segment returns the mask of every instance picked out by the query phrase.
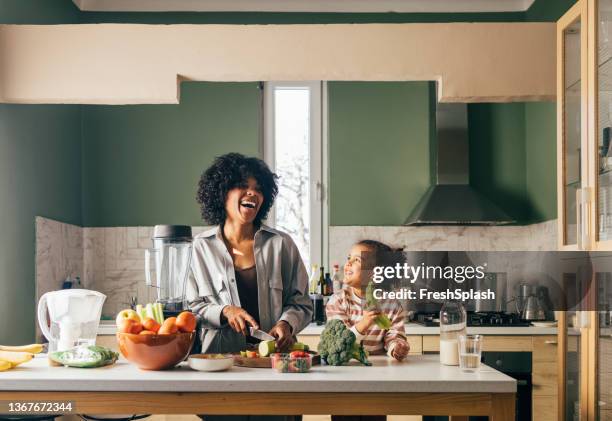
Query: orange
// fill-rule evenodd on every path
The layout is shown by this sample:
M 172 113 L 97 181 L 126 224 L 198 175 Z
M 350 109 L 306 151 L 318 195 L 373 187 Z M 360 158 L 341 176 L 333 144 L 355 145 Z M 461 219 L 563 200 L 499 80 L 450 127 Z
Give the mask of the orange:
M 189 333 L 195 331 L 197 322 L 195 317 L 193 313 L 186 311 L 179 313 L 177 319 L 176 324 L 178 328 L 181 332 Z
M 138 334 L 141 335 L 155 335 L 157 334 L 153 331 L 147 330 L 143 330 Z
M 158 334 L 173 334 L 177 332 L 178 331 L 178 327 L 176 324 L 176 317 L 171 317 L 167 319 L 166 319 L 160 328 L 158 332 Z

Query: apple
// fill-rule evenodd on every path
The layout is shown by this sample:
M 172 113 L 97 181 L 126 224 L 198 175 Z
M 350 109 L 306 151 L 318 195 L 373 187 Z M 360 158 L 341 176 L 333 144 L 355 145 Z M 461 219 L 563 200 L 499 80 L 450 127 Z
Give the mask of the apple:
M 139 316 L 136 311 L 135 311 L 131 309 L 126 309 L 119 312 L 116 319 L 116 323 L 117 327 L 120 327 L 122 322 L 126 319 L 130 319 L 133 320 L 139 324 L 141 323 L 140 317 Z
M 137 322 L 132 319 L 124 319 L 119 326 L 118 329 L 119 332 L 124 333 L 139 334 L 143 329 L 142 325 L 138 322 Z

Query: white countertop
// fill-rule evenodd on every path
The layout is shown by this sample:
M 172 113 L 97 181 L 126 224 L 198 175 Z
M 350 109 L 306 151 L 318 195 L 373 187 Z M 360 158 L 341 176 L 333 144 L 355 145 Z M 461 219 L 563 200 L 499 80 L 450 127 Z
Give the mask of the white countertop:
M 453 393 L 460 392 L 483 393 L 512 393 L 516 391 L 516 380 L 488 366 L 482 366 L 479 373 L 464 373 L 458 367 L 440 365 L 438 355 L 409 356 L 406 362 L 400 363 L 383 356 L 370 357 L 374 366 L 364 367 L 354 361 L 347 366 L 336 367 L 328 366 L 314 366 L 309 373 L 294 374 L 290 373 L 278 373 L 271 369 L 234 367 L 228 371 L 212 373 L 193 371 L 184 363 L 172 370 L 162 371 L 142 371 L 122 358 L 113 366 L 91 369 L 84 369 L 48 366 L 46 355 L 41 354 L 31 361 L 1 374 L 0 391 L 130 391 L 163 392 L 348 392 Z
M 530 326 L 528 327 L 468 327 L 467 329 L 469 334 L 498 335 L 557 335 L 557 327 L 549 328 L 543 328 Z M 427 327 L 413 323 L 406 323 L 405 330 L 407 335 L 439 335 L 439 327 Z M 98 335 L 114 335 L 116 331 L 115 321 L 102 321 L 98 329 Z M 301 335 L 320 335 L 323 330 L 324 326 L 312 323 L 299 333 Z

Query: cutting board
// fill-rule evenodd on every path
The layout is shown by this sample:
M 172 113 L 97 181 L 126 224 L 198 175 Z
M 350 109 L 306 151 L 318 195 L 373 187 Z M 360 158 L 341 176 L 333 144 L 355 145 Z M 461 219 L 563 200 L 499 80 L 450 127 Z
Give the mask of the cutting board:
M 263 357 L 251 358 L 243 357 L 239 354 L 234 355 L 234 366 L 253 368 L 272 368 L 272 361 L 271 357 Z M 312 357 L 312 365 L 321 365 L 321 358 L 319 354 L 315 352 L 309 352 Z

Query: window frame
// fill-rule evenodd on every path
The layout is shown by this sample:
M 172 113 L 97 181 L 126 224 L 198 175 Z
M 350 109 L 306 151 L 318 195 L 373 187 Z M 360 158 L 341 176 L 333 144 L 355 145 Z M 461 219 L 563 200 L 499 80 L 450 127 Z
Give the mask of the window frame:
M 263 84 L 263 139 L 262 146 L 264 160 L 274 172 L 275 170 L 275 103 L 274 92 L 279 89 L 308 89 L 310 94 L 309 118 L 310 122 L 309 133 L 309 155 L 310 177 L 309 188 L 310 222 L 310 264 L 326 265 L 328 253 L 328 203 L 326 191 L 327 187 L 328 159 L 327 134 L 327 83 L 320 81 L 270 81 Z M 275 209 L 273 206 L 266 222 L 271 226 L 275 227 Z

